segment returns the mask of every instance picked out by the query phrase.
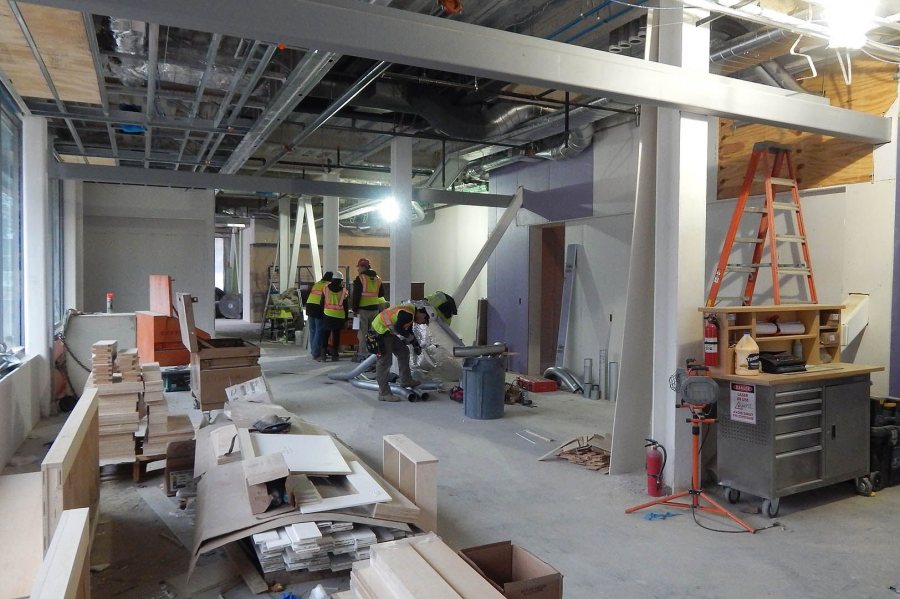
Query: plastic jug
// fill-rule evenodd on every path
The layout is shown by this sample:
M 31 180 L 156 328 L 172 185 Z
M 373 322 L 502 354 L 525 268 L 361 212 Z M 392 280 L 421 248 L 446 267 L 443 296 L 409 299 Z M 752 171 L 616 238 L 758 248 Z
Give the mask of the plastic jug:
M 759 347 L 749 333 L 745 333 L 735 346 L 735 374 L 746 376 L 759 375 L 759 369 L 750 369 L 748 366 L 748 358 L 753 354 L 759 354 Z

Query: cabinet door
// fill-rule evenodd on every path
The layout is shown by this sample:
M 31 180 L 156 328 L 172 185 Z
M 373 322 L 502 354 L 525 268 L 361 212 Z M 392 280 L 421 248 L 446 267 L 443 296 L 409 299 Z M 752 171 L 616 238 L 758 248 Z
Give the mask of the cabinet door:
M 844 477 L 851 478 L 868 471 L 869 461 L 869 402 L 868 397 L 869 385 L 867 381 L 825 386 L 825 426 L 823 432 L 825 447 L 825 478 L 832 479 Z

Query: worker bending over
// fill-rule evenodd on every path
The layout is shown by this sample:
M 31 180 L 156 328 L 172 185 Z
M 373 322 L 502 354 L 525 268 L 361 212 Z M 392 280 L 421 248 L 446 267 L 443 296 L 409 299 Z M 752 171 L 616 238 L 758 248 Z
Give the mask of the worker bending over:
M 368 355 L 366 339 L 372 322 L 377 315 L 386 305 L 382 280 L 372 268 L 368 259 L 360 258 L 357 265 L 358 276 L 353 281 L 351 301 L 351 310 L 359 319 L 357 359 L 362 362 Z
M 400 375 L 399 384 L 404 387 L 414 387 L 420 385 L 420 381 L 412 379 L 410 367 L 410 357 L 407 345 L 412 345 L 417 356 L 422 351 L 413 332 L 413 324 L 428 324 L 429 318 L 425 310 L 412 304 L 402 304 L 390 307 L 379 313 L 372 323 L 372 334 L 368 339 L 372 345 L 370 349 L 378 355 L 376 366 L 376 379 L 379 385 L 379 401 L 400 401 L 390 392 L 389 377 L 393 356 L 397 357 Z
M 323 307 L 322 305 L 323 291 L 330 282 L 333 274 L 330 270 L 323 274 L 322 279 L 313 284 L 307 299 L 305 307 L 309 325 L 309 335 L 308 339 L 311 356 L 317 361 L 322 361 L 322 351 L 321 353 L 322 339 Z
M 457 314 L 457 308 L 456 303 L 453 297 L 441 291 L 437 291 L 424 298 L 426 302 L 434 308 L 436 313 L 441 320 L 447 324 L 451 324 L 452 317 Z

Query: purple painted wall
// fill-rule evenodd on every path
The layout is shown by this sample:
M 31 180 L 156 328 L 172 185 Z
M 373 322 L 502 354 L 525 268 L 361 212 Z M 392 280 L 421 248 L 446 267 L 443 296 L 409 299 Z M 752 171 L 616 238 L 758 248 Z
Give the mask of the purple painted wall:
M 504 235 L 488 262 L 488 343 L 500 341 L 508 343 L 511 351 L 518 354 L 510 357 L 509 370 L 522 373 L 527 372 L 529 326 L 540 326 L 528 321 L 529 278 L 540 273 L 532 273 L 529 266 L 529 226 L 519 226 L 514 222 Z M 593 147 L 573 159 L 564 161 L 548 161 L 515 164 L 492 172 L 490 178 L 490 189 L 492 193 L 513 195 L 520 185 L 526 190 L 523 203 L 525 208 L 549 220 L 558 221 L 593 216 Z M 501 209 L 491 209 L 491 224 L 495 223 L 501 214 Z

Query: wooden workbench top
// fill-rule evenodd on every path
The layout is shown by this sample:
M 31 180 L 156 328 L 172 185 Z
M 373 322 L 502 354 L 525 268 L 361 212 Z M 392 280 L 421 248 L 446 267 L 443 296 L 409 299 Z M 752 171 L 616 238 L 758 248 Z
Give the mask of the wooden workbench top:
M 729 306 L 707 307 L 699 307 L 698 311 L 704 313 L 742 313 L 775 312 L 806 311 L 823 310 L 840 310 L 846 307 L 844 304 L 778 304 L 776 305 Z
M 749 376 L 733 374 L 713 373 L 712 377 L 718 380 L 722 380 L 769 386 L 785 384 L 803 383 L 848 377 L 857 375 L 883 371 L 885 367 L 843 363 L 809 366 L 815 370 L 811 371 L 785 374 L 777 374 L 761 373 L 755 376 Z

